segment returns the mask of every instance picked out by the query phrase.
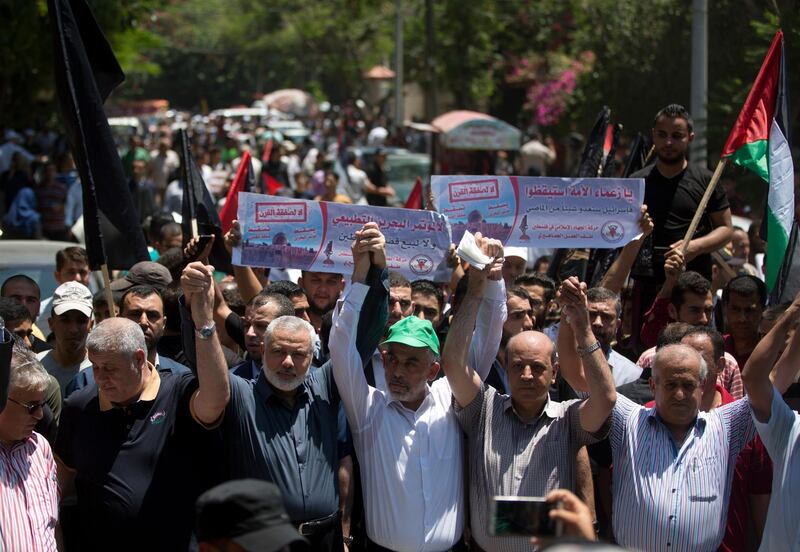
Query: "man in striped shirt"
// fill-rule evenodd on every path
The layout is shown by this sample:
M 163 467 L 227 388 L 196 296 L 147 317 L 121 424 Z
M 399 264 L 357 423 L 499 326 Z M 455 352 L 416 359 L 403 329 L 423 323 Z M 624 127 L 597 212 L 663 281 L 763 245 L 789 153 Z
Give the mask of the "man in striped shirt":
M 56 551 L 55 529 L 58 518 L 59 491 L 53 454 L 49 444 L 43 436 L 33 431 L 36 424 L 42 417 L 49 377 L 33 353 L 16 347 L 12 354 L 7 404 L 0 414 L 0 550 L 17 551 Z
M 705 361 L 695 349 L 685 344 L 670 344 L 659 350 L 653 360 L 653 374 L 650 383 L 655 399 L 655 408 L 642 407 L 619 394 L 614 408 L 610 436 L 614 464 L 613 495 L 613 527 L 617 542 L 628 549 L 654 551 L 716 551 L 725 533 L 728 505 L 736 457 L 755 434 L 747 399 L 741 399 L 708 412 L 699 412 L 703 389 L 708 370 Z M 564 374 L 565 378 L 580 389 L 586 388 L 581 374 Z
M 613 379 L 600 344 L 594 336 L 589 318 L 586 285 L 573 276 L 563 283 L 559 292 L 560 300 L 578 342 L 578 353 L 587 366 L 587 377 L 592 394 L 588 399 L 563 402 L 550 401 L 548 392 L 554 378 L 553 343 L 541 332 L 525 331 L 510 339 L 505 350 L 510 395 L 502 395 L 484 383 L 467 361 L 466 355 L 488 271 L 476 271 L 470 275 L 469 290 L 452 323 L 442 356 L 443 365 L 453 394 L 456 417 L 467 436 L 469 457 L 471 531 L 479 550 L 514 551 L 530 550 L 528 539 L 517 537 L 496 537 L 488 534 L 490 500 L 494 495 L 543 496 L 557 488 L 575 489 L 575 461 L 578 448 L 604 438 L 608 430 L 608 421 L 616 399 Z

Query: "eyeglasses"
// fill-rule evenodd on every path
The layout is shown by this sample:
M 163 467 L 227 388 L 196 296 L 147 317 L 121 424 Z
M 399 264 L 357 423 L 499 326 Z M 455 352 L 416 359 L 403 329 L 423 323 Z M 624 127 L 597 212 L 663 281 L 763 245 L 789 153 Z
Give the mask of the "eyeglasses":
M 45 401 L 39 403 L 29 404 L 24 403 L 14 399 L 12 397 L 8 397 L 8 400 L 17 404 L 21 406 L 26 410 L 29 415 L 33 415 L 33 413 L 40 408 L 44 407 L 46 403 Z

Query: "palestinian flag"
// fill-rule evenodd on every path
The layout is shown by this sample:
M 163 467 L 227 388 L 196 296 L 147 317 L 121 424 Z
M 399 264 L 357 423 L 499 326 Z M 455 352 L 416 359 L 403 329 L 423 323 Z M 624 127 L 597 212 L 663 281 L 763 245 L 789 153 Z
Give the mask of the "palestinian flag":
M 760 176 L 768 185 L 767 208 L 765 213 L 767 246 L 765 258 L 765 272 L 767 288 L 771 291 L 780 281 L 779 276 L 787 253 L 794 220 L 794 199 L 793 166 L 789 142 L 788 104 L 783 34 L 778 30 L 751 90 L 723 149 L 722 156 Z

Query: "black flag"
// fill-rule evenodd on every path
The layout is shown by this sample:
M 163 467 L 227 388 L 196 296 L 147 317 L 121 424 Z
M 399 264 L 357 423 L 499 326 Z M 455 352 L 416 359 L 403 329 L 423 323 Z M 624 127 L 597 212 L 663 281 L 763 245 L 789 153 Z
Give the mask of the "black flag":
M 610 123 L 611 111 L 608 106 L 603 106 L 597 117 L 592 129 L 587 139 L 576 176 L 579 177 L 595 177 L 599 176 L 603 165 L 605 152 L 604 149 L 608 126 Z
M 83 191 L 83 213 L 85 240 L 91 269 L 96 270 L 106 263 L 109 269 L 127 269 L 137 262 L 149 259 L 143 233 L 139 226 L 139 220 L 103 107 L 104 100 L 125 78 L 113 52 L 85 0 L 48 0 L 48 8 L 54 39 L 56 91 L 67 138 L 72 150 Z
M 183 182 L 182 217 L 182 226 L 184 245 L 189 242 L 194 233 L 192 221 L 196 221 L 197 235 L 214 235 L 215 239 L 209 260 L 216 270 L 227 272 L 232 272 L 230 257 L 224 247 L 221 221 L 214 202 L 205 184 L 199 169 L 192 155 L 187 133 L 185 129 L 180 129 L 180 137 L 181 177 Z

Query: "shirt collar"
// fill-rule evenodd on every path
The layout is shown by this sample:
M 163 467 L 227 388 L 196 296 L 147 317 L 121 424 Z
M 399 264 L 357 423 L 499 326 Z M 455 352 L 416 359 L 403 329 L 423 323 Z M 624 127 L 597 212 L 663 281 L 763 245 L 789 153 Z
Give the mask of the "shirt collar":
M 160 388 L 160 376 L 158 371 L 154 365 L 147 361 L 147 367 L 150 371 L 150 375 L 148 380 L 145 384 L 145 386 L 138 399 L 133 404 L 155 400 L 155 399 Z M 116 406 L 105 398 L 99 387 L 98 388 L 98 395 L 101 412 L 112 410 Z
M 509 395 L 503 395 L 503 406 L 504 412 L 508 413 L 510 411 L 521 423 L 534 423 L 543 417 L 544 415 L 552 419 L 556 419 L 559 414 L 558 409 L 555 403 L 551 401 L 549 395 L 547 396 L 545 405 L 540 414 L 535 419 L 529 422 L 525 422 L 522 417 L 519 416 L 513 406 L 512 397 Z
M 648 422 L 652 424 L 658 422 L 666 427 L 662 419 L 658 413 L 655 405 L 648 409 L 647 416 Z M 705 412 L 698 411 L 698 413 L 692 426 L 700 431 L 704 431 L 706 424 Z

